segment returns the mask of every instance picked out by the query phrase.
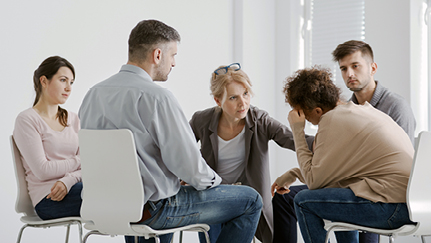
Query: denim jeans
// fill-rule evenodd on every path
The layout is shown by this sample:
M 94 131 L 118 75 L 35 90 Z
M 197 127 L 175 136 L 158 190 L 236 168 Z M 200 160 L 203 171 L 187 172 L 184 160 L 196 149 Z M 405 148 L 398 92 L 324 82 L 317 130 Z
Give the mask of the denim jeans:
M 60 201 L 53 201 L 50 199 L 44 198 L 35 206 L 35 210 L 39 217 L 44 220 L 74 216 L 80 216 L 80 210 L 82 202 L 81 194 L 82 188 L 82 182 L 79 182 L 72 186 L 67 195 Z
M 210 243 L 250 243 L 254 236 L 261 213 L 262 203 L 261 195 L 251 187 L 246 186 L 224 185 L 220 185 L 206 190 L 198 191 L 190 186 L 182 186 L 179 192 L 174 196 L 159 201 L 150 208 L 151 217 L 141 223 L 149 226 L 155 229 L 162 229 L 178 227 L 198 223 L 205 223 L 210 225 L 217 224 L 224 224 L 216 242 Z M 162 243 L 169 243 L 170 236 L 165 236 L 160 238 Z M 154 239 L 146 240 L 140 237 L 139 242 L 154 242 Z M 126 237 L 126 242 L 133 242 L 133 237 Z
M 303 190 L 309 188 L 305 185 L 300 185 L 296 186 L 290 186 L 290 192 L 282 195 L 277 193 L 274 196 L 272 200 L 273 210 L 274 233 L 273 234 L 273 243 L 283 243 L 288 242 L 297 243 L 297 220 L 295 211 L 294 206 L 294 198 L 296 194 Z M 361 232 L 359 235 L 359 243 L 379 243 L 379 235 L 374 233 L 365 232 Z
M 324 242 L 326 234 L 323 219 L 356 224 L 371 227 L 386 229 L 392 229 L 400 227 L 405 224 L 412 223 L 409 218 L 408 208 L 405 203 L 388 203 L 374 202 L 354 195 L 353 191 L 347 188 L 327 188 L 323 189 L 311 190 L 306 189 L 299 192 L 294 198 L 295 210 L 298 220 L 303 238 L 305 243 L 318 242 Z M 357 231 L 351 231 L 347 232 L 336 232 L 337 242 L 358 242 L 358 235 Z

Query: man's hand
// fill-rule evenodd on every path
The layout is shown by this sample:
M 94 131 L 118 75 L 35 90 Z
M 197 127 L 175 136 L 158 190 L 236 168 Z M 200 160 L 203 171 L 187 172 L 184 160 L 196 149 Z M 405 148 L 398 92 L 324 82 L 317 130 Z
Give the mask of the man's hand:
M 290 124 L 291 128 L 295 123 L 299 123 L 303 124 L 304 127 L 305 125 L 305 115 L 302 109 L 293 109 L 289 112 L 288 116 L 288 120 Z
M 67 188 L 62 181 L 57 181 L 53 186 L 51 189 L 51 193 L 45 198 L 50 199 L 53 201 L 61 201 L 67 194 Z

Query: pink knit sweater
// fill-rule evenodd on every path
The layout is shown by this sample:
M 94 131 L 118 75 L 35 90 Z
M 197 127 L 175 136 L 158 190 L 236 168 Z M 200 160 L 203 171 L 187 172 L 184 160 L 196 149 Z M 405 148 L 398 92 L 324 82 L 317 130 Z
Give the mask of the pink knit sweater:
M 34 207 L 45 197 L 49 194 L 53 185 L 58 181 L 62 181 L 66 186 L 68 191 L 75 184 L 81 180 L 81 167 L 79 155 L 78 132 L 80 128 L 79 119 L 76 113 L 68 112 L 68 126 L 61 132 L 52 130 L 47 124 L 33 108 L 29 108 L 18 115 L 15 122 L 15 126 L 13 136 L 22 156 L 23 165 L 25 170 L 29 193 Z

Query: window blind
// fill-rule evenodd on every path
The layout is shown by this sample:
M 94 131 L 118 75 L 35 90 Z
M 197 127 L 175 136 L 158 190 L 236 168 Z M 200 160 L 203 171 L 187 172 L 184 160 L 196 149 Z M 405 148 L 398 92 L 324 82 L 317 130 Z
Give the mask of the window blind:
M 308 27 L 309 41 L 308 59 L 310 63 L 306 63 L 307 66 L 320 65 L 330 68 L 333 74 L 335 82 L 343 91 L 347 89 L 344 84 L 339 68 L 338 63 L 332 61 L 332 52 L 337 45 L 349 40 L 365 40 L 365 5 L 364 0 L 311 0 L 309 5 L 310 9 L 310 26 Z

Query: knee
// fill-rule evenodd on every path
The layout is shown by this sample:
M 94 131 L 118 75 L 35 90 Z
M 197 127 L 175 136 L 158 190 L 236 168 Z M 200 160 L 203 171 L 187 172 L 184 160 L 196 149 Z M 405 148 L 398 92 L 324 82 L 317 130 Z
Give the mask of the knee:
M 253 205 L 253 207 L 257 210 L 261 210 L 263 206 L 263 201 L 261 195 L 254 189 L 248 186 L 240 186 L 242 189 L 244 194 L 242 195 L 246 195 L 250 197 L 251 197 L 251 201 Z
M 256 209 L 261 210 L 263 206 L 263 200 L 261 196 L 255 189 L 251 188 L 249 189 L 252 189 L 254 192 L 255 196 L 255 200 L 254 202 Z
M 289 205 L 293 205 L 293 200 L 295 196 L 290 193 L 285 194 L 281 194 L 275 193 L 273 199 L 272 197 L 272 202 L 273 206 L 278 207 L 276 206 Z
M 296 195 L 293 200 L 293 202 L 295 205 L 299 205 L 303 202 L 309 198 L 308 195 L 310 190 L 306 189 L 308 190 L 303 190 L 299 192 Z

